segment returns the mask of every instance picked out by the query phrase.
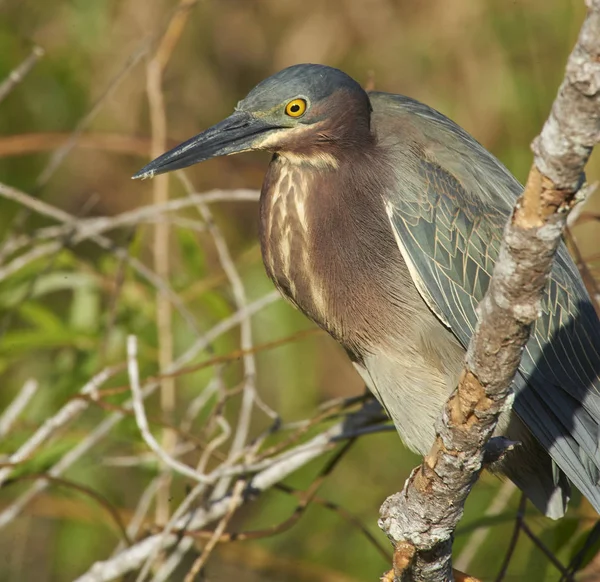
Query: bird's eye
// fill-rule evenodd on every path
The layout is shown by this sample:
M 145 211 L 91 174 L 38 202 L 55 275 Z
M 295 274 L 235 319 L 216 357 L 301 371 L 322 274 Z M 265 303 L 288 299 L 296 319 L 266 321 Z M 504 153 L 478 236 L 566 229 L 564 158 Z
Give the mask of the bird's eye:
M 285 108 L 285 112 L 288 116 L 297 118 L 303 115 L 307 107 L 307 101 L 301 98 L 298 98 L 291 101 L 287 104 Z

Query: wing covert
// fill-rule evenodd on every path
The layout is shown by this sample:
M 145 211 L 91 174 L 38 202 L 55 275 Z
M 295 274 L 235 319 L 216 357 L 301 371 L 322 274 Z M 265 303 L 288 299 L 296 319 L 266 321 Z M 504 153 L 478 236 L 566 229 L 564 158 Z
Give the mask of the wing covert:
M 429 306 L 456 335 L 463 345 L 467 345 L 476 324 L 476 307 L 487 289 L 500 246 L 502 230 L 506 217 L 496 208 L 490 209 L 464 195 L 462 186 L 455 177 L 432 162 L 422 160 L 419 165 L 422 188 L 405 196 L 401 193 L 388 202 L 386 208 L 400 249 L 421 294 Z
M 516 394 L 514 409 L 549 452 L 553 459 L 575 484 L 596 506 L 600 508 L 600 453 L 598 424 L 600 419 L 600 325 L 583 284 L 565 246 L 561 244 L 542 303 L 542 313 L 532 330 L 514 386 Z M 476 307 L 487 289 L 499 251 L 503 229 L 511 207 L 507 202 L 515 193 L 506 188 L 504 197 L 492 205 L 489 198 L 473 196 L 453 174 L 434 162 L 420 158 L 418 162 L 420 184 L 417 189 L 414 182 L 401 184 L 406 190 L 391 194 L 386 203 L 387 212 L 399 247 L 420 293 L 428 305 L 466 348 L 476 324 Z

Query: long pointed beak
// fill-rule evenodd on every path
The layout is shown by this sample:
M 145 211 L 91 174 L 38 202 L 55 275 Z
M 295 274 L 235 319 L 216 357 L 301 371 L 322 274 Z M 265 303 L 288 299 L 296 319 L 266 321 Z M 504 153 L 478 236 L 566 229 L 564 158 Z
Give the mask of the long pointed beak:
M 187 167 L 191 165 L 214 157 L 242 152 L 258 148 L 260 141 L 260 135 L 276 128 L 245 112 L 235 112 L 229 117 L 203 132 L 162 155 L 151 162 L 134 175 L 132 179 L 145 178 L 150 178 L 155 175 Z

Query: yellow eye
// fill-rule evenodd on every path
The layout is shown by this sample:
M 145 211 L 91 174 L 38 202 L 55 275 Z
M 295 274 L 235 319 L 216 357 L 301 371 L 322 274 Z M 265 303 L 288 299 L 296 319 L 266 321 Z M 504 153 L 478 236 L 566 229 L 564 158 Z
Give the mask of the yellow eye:
M 301 98 L 298 98 L 291 101 L 287 104 L 285 108 L 285 112 L 288 116 L 297 118 L 303 115 L 307 107 L 307 101 Z

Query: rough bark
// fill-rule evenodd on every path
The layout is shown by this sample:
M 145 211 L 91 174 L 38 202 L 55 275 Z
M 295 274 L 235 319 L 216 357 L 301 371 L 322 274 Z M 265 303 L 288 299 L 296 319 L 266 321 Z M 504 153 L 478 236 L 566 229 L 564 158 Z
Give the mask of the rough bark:
M 505 229 L 503 242 L 490 286 L 478 309 L 479 322 L 469 346 L 465 367 L 458 386 L 447 401 L 437 427 L 437 435 L 431 450 L 407 481 L 402 492 L 389 497 L 381 508 L 380 526 L 395 544 L 394 575 L 396 581 L 452 581 L 451 554 L 454 530 L 462 515 L 465 501 L 482 468 L 487 444 L 496 426 L 500 413 L 512 404 L 510 385 L 519 366 L 522 352 L 540 308 L 540 302 L 568 214 L 584 181 L 583 169 L 595 144 L 600 141 L 600 0 L 587 0 L 588 12 L 575 47 L 568 60 L 565 77 L 541 134 L 533 141 L 534 160 L 526 186 Z

